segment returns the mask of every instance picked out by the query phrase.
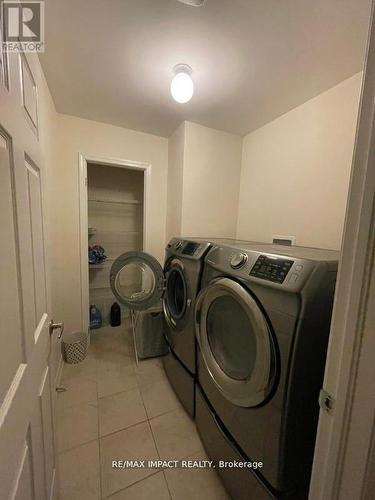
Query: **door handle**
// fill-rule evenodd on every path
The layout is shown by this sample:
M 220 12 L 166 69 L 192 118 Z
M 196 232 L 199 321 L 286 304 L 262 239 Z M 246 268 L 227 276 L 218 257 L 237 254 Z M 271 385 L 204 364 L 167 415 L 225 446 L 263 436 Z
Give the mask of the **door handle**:
M 51 337 L 54 332 L 54 330 L 59 329 L 58 338 L 59 339 L 61 338 L 64 330 L 64 324 L 63 322 L 55 323 L 54 322 L 52 319 L 49 324 L 49 333 Z

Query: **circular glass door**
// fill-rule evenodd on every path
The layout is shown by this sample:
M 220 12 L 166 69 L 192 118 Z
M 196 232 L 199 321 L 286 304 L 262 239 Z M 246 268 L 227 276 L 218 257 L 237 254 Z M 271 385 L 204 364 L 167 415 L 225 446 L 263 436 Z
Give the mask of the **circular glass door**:
M 179 265 L 173 264 L 170 269 L 166 274 L 166 288 L 164 300 L 168 317 L 174 322 L 182 318 L 185 314 L 187 303 L 187 287 L 185 277 L 182 269 Z
M 132 309 L 139 310 L 146 309 L 158 303 L 162 297 L 164 292 L 164 273 L 162 268 L 158 261 L 150 255 L 143 252 L 127 252 L 116 259 L 111 268 L 110 275 L 110 282 L 111 288 L 118 301 Z
M 201 293 L 198 299 L 196 309 L 196 327 L 197 337 L 205 364 L 215 384 L 227 399 L 238 406 L 248 407 L 260 405 L 267 397 L 271 390 L 275 376 L 276 356 L 269 325 L 263 313 L 254 299 L 248 291 L 238 283 L 228 278 L 219 278 L 206 287 Z

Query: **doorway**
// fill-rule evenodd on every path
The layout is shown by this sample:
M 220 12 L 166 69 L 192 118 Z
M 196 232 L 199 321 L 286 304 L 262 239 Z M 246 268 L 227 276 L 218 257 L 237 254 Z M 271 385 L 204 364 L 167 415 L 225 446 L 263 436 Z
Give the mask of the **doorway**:
M 117 301 L 110 287 L 109 275 L 111 267 L 116 258 L 125 252 L 146 250 L 147 246 L 147 200 L 151 165 L 120 160 L 106 160 L 80 156 L 80 207 L 82 310 L 82 330 L 86 331 L 107 326 L 110 321 L 111 306 Z M 119 304 L 123 321 L 128 313 L 124 307 Z

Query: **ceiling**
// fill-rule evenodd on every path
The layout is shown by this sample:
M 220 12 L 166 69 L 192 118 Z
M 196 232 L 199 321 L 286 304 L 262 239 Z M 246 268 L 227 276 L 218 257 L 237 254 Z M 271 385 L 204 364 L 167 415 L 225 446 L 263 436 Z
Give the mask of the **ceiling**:
M 261 126 L 361 70 L 363 65 L 371 0 L 208 0 L 201 8 L 191 7 L 174 0 L 46 0 L 46 51 L 40 58 L 57 110 L 63 113 L 168 137 L 182 121 L 187 120 L 218 129 L 243 135 Z M 195 95 L 189 103 L 180 105 L 172 100 L 169 89 L 174 66 L 179 63 L 189 64 L 193 69 Z

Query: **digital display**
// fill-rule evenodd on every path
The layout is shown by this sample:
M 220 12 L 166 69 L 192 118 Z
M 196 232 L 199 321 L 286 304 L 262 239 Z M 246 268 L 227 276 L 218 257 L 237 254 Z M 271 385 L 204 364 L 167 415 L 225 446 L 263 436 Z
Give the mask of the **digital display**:
M 199 243 L 191 242 L 187 242 L 184 247 L 182 254 L 187 255 L 193 255 L 195 252 L 199 247 L 200 246 Z
M 283 283 L 294 262 L 294 261 L 285 259 L 277 258 L 272 258 L 265 255 L 260 255 L 255 264 L 251 270 L 249 275 L 259 278 L 263 279 L 277 283 Z

